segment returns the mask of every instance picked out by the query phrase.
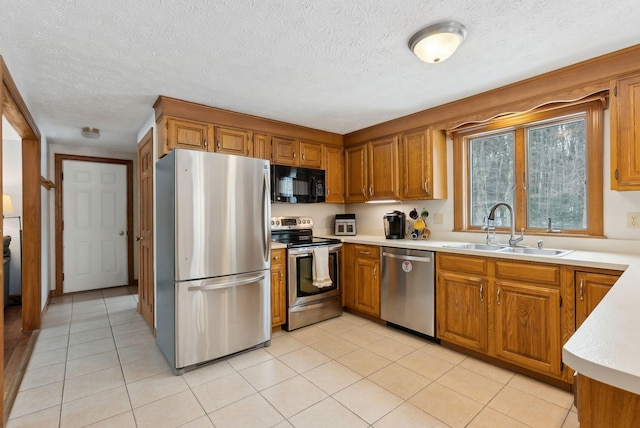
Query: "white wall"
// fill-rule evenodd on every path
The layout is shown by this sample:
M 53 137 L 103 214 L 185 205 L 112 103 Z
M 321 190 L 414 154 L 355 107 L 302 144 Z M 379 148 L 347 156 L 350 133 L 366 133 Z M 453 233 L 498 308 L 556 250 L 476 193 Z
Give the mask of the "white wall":
M 20 226 L 23 220 L 22 164 L 22 143 L 18 136 L 11 135 L 2 139 L 2 193 L 11 196 L 14 213 L 7 213 L 3 221 L 3 234 L 11 236 L 12 240 L 10 246 L 11 254 L 11 258 L 9 274 L 10 278 L 10 295 L 22 295 L 22 283 Z M 3 135 L 6 128 L 9 132 L 10 125 L 7 121 L 3 119 Z
M 48 144 L 48 168 L 52 180 L 55 173 L 55 154 L 66 154 L 128 160 L 133 160 L 133 224 L 133 233 L 136 237 L 138 230 L 138 197 L 137 174 L 137 153 L 107 150 L 91 147 L 89 141 L 85 147 L 69 146 L 62 144 Z M 48 199 L 48 246 L 50 254 L 48 276 L 49 274 L 49 289 L 55 289 L 55 197 L 52 193 Z M 137 278 L 137 268 L 138 252 L 137 247 L 134 243 L 134 278 Z M 132 141 L 132 147 L 136 147 L 136 143 Z

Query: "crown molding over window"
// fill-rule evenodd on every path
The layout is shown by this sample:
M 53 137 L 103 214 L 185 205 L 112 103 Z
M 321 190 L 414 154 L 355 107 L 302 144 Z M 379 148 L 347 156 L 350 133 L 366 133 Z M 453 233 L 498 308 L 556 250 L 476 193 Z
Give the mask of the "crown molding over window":
M 607 109 L 609 101 L 609 90 L 605 90 L 592 93 L 580 98 L 568 100 L 557 99 L 548 101 L 542 104 L 534 105 L 529 109 L 518 111 L 506 111 L 487 118 L 483 120 L 471 120 L 461 123 L 454 127 L 446 129 L 446 132 L 449 137 L 453 138 L 454 133 L 464 133 L 487 126 L 493 122 L 500 122 L 501 126 L 508 126 L 509 121 L 516 121 L 521 122 L 524 116 L 533 112 L 538 113 L 546 112 L 576 106 L 589 104 L 594 101 L 600 101 L 602 109 Z

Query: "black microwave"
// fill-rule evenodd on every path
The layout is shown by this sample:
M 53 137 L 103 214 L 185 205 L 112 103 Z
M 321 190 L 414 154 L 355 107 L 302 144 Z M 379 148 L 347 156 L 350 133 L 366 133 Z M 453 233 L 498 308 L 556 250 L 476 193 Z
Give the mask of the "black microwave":
M 278 165 L 271 165 L 271 202 L 298 203 L 314 203 L 325 202 L 325 170 Z

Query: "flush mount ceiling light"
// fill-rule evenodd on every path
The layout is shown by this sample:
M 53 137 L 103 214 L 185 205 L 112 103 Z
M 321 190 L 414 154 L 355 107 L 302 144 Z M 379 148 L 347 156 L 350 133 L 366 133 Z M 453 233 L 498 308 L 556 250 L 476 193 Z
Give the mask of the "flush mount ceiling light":
M 466 27 L 459 23 L 451 21 L 452 22 L 444 22 L 431 25 L 421 30 L 411 37 L 409 43 L 409 47 L 416 56 L 423 61 L 429 63 L 436 63 L 444 61 L 452 55 L 460 45 L 466 37 L 467 31 Z
M 88 127 L 83 127 L 81 133 L 85 138 L 92 139 L 96 139 L 100 137 L 100 132 L 98 128 Z

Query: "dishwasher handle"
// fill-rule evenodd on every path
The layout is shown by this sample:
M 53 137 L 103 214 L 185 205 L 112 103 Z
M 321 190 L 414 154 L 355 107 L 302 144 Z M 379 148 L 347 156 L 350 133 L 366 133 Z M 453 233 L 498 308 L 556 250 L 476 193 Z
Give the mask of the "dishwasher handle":
M 383 252 L 382 255 L 383 257 L 387 257 L 401 260 L 405 260 L 421 262 L 431 262 L 431 258 L 427 257 L 421 257 L 405 255 L 400 255 L 387 252 Z

